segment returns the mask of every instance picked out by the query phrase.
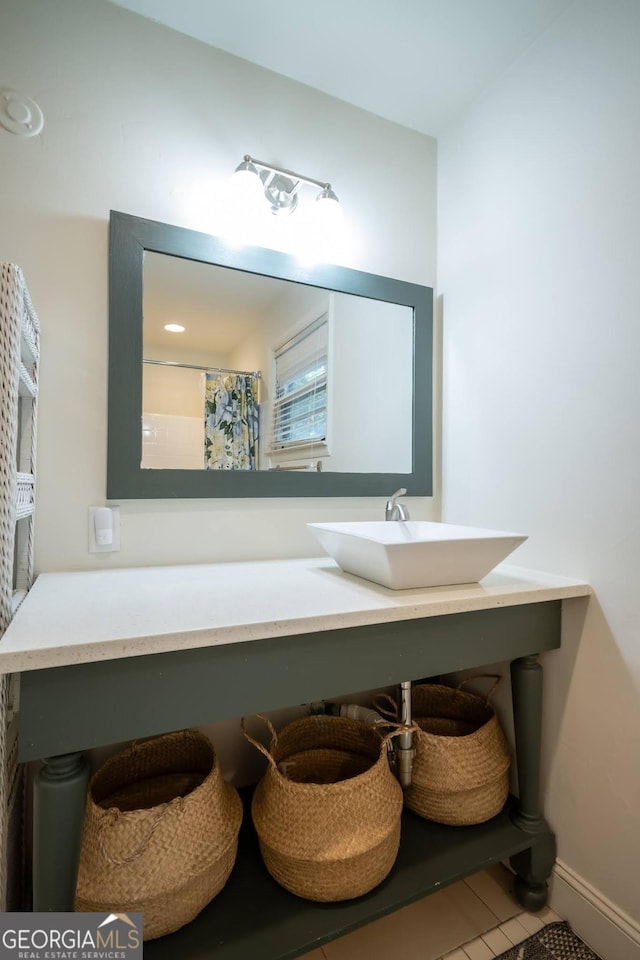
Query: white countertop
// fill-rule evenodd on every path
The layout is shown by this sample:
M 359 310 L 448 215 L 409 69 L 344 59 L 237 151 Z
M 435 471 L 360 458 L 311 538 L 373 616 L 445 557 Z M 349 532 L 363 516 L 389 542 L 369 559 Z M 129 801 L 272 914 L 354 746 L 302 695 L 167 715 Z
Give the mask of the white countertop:
M 479 583 L 394 591 L 345 573 L 329 558 L 261 561 L 40 574 L 0 642 L 0 672 L 14 672 L 270 638 L 538 602 L 588 596 L 591 591 L 588 583 L 502 564 Z

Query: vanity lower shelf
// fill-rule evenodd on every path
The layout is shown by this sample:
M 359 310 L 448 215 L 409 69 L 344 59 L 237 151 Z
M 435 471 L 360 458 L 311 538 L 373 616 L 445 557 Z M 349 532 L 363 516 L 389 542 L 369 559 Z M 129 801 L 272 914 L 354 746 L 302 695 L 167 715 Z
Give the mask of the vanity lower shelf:
M 355 900 L 332 904 L 313 903 L 296 897 L 281 888 L 268 874 L 261 859 L 245 795 L 245 817 L 241 834 L 237 861 L 228 883 L 216 899 L 190 924 L 170 936 L 145 943 L 145 960 L 254 960 L 291 960 L 364 924 L 396 910 L 446 885 L 547 840 L 550 834 L 527 834 L 512 823 L 510 815 L 517 801 L 511 797 L 501 814 L 484 824 L 465 827 L 448 827 L 426 821 L 407 811 L 403 814 L 401 849 L 395 866 L 387 879 L 368 895 Z

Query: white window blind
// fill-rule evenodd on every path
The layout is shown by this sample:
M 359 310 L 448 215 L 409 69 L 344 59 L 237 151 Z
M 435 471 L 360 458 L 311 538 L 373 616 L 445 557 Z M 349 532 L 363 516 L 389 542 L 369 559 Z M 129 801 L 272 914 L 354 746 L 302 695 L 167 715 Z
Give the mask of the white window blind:
M 272 449 L 279 450 L 324 442 L 326 438 L 327 407 L 328 327 L 327 316 L 323 315 L 275 350 L 275 384 L 273 414 L 273 430 Z

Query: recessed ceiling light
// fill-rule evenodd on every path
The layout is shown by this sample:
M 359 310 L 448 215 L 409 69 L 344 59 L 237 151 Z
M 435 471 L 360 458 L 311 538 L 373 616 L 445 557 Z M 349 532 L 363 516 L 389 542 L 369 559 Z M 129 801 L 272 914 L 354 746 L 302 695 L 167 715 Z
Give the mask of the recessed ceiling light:
M 169 323 L 164 325 L 164 330 L 174 333 L 181 333 L 185 331 L 185 327 L 183 325 L 175 323 Z

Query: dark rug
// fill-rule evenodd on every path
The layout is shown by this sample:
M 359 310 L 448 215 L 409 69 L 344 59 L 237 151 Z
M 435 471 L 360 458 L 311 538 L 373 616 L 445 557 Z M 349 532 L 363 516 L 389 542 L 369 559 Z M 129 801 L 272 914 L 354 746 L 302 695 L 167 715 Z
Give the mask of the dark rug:
M 496 960 L 602 960 L 574 934 L 567 921 L 551 923 L 526 940 L 500 955 Z

